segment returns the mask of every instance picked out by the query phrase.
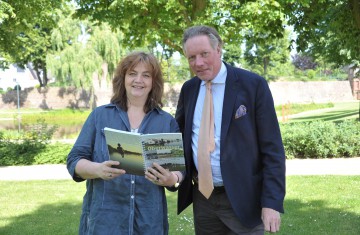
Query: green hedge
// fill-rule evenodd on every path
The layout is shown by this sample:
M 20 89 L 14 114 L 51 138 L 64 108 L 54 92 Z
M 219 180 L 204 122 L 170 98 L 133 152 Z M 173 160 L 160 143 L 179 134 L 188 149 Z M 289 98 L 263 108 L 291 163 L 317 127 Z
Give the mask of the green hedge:
M 59 143 L 53 144 L 48 144 L 44 146 L 37 146 L 20 143 L 14 143 L 8 142 L 5 144 L 0 145 L 0 166 L 23 165 L 51 164 L 65 164 L 67 156 L 71 149 L 72 145 Z
M 8 132 L 6 136 L 3 132 L 0 132 L 0 166 L 21 165 L 48 164 L 65 164 L 66 162 L 67 155 L 71 149 L 72 145 L 60 143 L 53 144 L 49 142 L 57 128 L 57 125 L 48 125 L 44 120 L 40 119 L 34 124 L 27 126 L 25 126 L 23 131 L 14 135 L 14 133 Z
M 360 157 L 360 122 L 352 120 L 337 123 L 320 121 L 312 122 L 302 122 L 283 124 L 280 125 L 287 159 L 296 158 L 329 158 L 356 157 Z M 8 140 L 0 131 L 0 166 L 19 165 L 48 164 L 65 164 L 67 156 L 71 149 L 72 144 L 56 143 L 49 143 L 48 139 L 51 135 L 44 135 L 47 137 L 35 139 L 33 134 L 29 138 L 29 133 L 24 133 L 21 140 Z M 47 132 L 53 131 L 45 128 L 41 128 Z
M 283 141 L 287 158 L 331 158 L 354 157 L 360 156 L 360 122 L 352 120 L 340 122 L 339 123 L 319 121 L 311 122 L 301 122 L 297 123 L 281 124 L 281 129 Z

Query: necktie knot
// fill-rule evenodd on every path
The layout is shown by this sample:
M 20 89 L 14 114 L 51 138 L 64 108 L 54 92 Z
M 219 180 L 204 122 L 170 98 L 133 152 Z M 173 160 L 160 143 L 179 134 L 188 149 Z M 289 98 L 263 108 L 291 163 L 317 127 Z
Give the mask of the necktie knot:
M 206 88 L 211 91 L 212 83 L 211 81 L 207 81 L 206 84 Z

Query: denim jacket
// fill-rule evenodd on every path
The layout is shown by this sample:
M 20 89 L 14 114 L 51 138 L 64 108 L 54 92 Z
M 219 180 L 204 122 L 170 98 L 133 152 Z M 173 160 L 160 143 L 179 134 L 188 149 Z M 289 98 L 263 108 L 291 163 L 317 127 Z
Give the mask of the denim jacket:
M 106 181 L 99 178 L 86 181 L 86 192 L 83 199 L 82 213 L 80 223 L 79 234 L 152 234 L 168 234 L 167 205 L 164 188 L 156 185 L 147 180 L 142 176 L 126 174 L 113 179 Z M 75 175 L 75 167 L 78 161 L 83 158 L 91 161 L 100 163 L 104 161 L 109 160 L 109 156 L 104 134 L 104 127 L 108 127 L 121 130 L 130 131 L 130 125 L 127 113 L 122 110 L 112 103 L 104 106 L 97 107 L 89 116 L 83 126 L 78 138 L 68 156 L 67 161 L 67 168 L 74 181 L 80 182 L 85 180 Z M 137 132 L 146 134 L 148 133 L 179 132 L 178 126 L 174 118 L 168 113 L 160 109 L 155 109 L 146 114 Z

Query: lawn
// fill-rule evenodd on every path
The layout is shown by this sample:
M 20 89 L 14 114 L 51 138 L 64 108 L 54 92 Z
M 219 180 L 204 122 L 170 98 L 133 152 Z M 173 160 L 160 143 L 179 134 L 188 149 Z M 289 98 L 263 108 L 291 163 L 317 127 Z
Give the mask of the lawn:
M 280 235 L 333 235 L 355 235 L 360 234 L 360 176 L 287 176 L 287 194 L 285 200 L 285 212 L 282 216 L 282 223 Z M 77 234 L 77 230 L 81 211 L 82 198 L 85 191 L 85 183 L 78 183 L 68 180 L 34 181 L 4 181 L 0 180 L 0 200 L 1 204 L 0 217 L 0 234 L 14 235 L 21 234 L 30 234 L 43 235 L 52 234 L 56 235 L 69 234 Z M 337 103 L 331 108 L 326 108 L 314 111 L 304 112 L 300 114 L 291 116 L 288 121 L 307 121 L 311 120 L 338 121 L 349 118 L 359 118 L 359 102 L 351 102 L 349 103 Z M 192 211 L 191 207 L 180 215 L 176 216 L 176 203 L 177 197 L 176 193 L 167 192 L 169 212 L 170 234 L 183 235 L 194 234 L 193 227 Z M 68 117 L 75 114 L 63 113 Z
M 353 101 L 355 102 L 338 103 L 334 103 L 334 107 L 330 108 L 318 109 L 310 111 L 307 111 L 290 116 L 289 117 L 289 121 L 292 122 L 315 121 L 321 120 L 324 121 L 341 121 L 347 119 L 358 119 L 359 117 L 359 101 Z
M 360 187 L 360 176 L 287 176 L 287 193 L 285 201 L 285 212 L 282 216 L 281 234 L 302 235 L 307 234 L 325 235 L 329 234 L 344 235 L 360 234 Z M 1 204 L 0 217 L 0 234 L 14 235 L 19 234 L 54 234 L 58 235 L 67 234 L 77 234 L 82 199 L 85 189 L 85 183 L 76 183 L 70 180 L 53 180 L 49 181 L 0 181 L 1 192 L 0 197 Z M 167 192 L 169 212 L 170 234 L 183 235 L 194 234 L 191 207 L 179 216 L 176 215 L 176 193 Z

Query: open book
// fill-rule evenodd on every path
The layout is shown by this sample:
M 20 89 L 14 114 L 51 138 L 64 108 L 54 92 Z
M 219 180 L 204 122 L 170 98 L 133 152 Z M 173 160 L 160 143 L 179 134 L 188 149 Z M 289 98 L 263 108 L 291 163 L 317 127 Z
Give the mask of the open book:
M 141 175 L 143 176 L 146 169 L 152 167 L 152 163 L 155 162 L 162 166 L 162 167 L 171 171 L 185 171 L 185 163 L 182 137 L 181 133 L 166 133 L 144 134 L 123 131 L 105 127 L 104 132 L 109 153 L 110 159 L 115 161 L 119 161 L 120 165 L 115 167 L 125 170 L 127 174 Z

